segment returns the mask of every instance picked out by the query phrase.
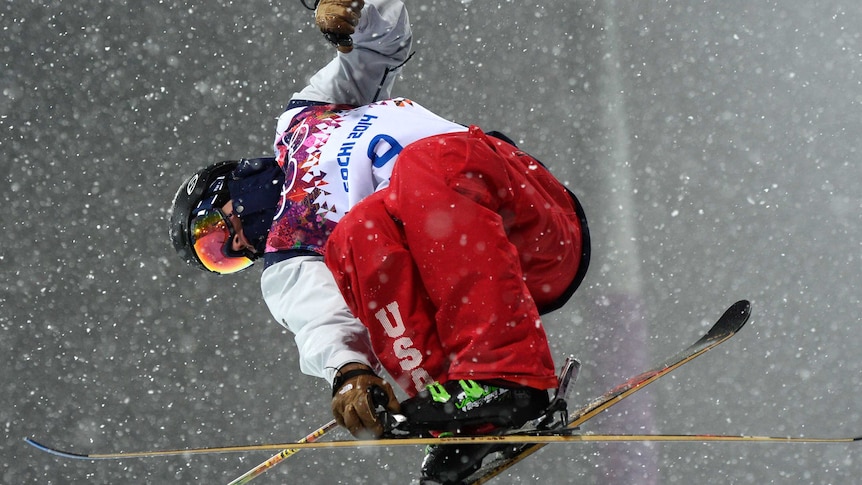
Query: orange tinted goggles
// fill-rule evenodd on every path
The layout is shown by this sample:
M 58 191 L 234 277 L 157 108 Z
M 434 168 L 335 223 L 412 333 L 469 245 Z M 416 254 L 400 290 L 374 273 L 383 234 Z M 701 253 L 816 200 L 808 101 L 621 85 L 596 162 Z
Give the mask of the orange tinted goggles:
M 206 269 L 221 274 L 230 274 L 246 268 L 253 264 L 253 260 L 246 257 L 229 256 L 230 245 L 235 233 L 226 215 L 219 209 L 212 209 L 193 218 L 190 224 L 190 238 L 196 255 Z

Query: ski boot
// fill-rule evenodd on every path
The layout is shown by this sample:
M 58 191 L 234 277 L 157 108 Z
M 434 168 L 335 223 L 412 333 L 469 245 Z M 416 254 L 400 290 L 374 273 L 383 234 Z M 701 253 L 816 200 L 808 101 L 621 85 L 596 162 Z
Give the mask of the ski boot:
M 580 365 L 575 359 L 568 359 L 561 373 L 554 399 L 550 400 L 547 391 L 524 387 L 511 387 L 495 386 L 470 380 L 452 381 L 441 384 L 433 384 L 420 394 L 402 403 L 402 412 L 412 427 L 434 430 L 433 435 L 442 436 L 501 434 L 518 430 L 528 424 L 530 429 L 548 429 L 563 425 L 567 415 L 565 399 L 569 383 Z M 457 485 L 480 468 L 485 457 L 493 453 L 505 454 L 511 446 L 489 443 L 466 445 L 433 445 L 428 447 L 421 469 L 420 485 Z

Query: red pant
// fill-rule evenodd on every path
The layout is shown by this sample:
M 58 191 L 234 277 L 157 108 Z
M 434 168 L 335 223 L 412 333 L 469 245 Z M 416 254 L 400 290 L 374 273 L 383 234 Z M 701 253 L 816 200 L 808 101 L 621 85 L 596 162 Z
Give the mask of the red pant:
M 434 136 L 409 145 L 399 154 L 389 187 L 361 201 L 338 223 L 326 246 L 326 261 L 353 313 L 368 327 L 375 352 L 391 376 L 411 395 L 432 382 L 456 379 L 503 380 L 539 388 L 553 388 L 556 384 L 556 372 L 537 308 L 549 304 L 562 295 L 578 270 L 581 256 L 581 226 L 571 198 L 558 181 L 529 155 L 472 127 L 469 132 Z

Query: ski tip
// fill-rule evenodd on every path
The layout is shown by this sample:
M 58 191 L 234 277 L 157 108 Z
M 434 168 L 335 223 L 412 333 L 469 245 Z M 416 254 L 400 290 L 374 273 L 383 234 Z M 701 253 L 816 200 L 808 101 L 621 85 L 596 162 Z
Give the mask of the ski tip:
M 24 441 L 28 444 L 34 447 L 39 450 L 53 455 L 62 457 L 66 458 L 79 459 L 91 459 L 88 455 L 79 454 L 58 450 L 45 445 L 38 442 L 30 438 L 25 438 Z
M 742 328 L 749 319 L 751 312 L 751 303 L 747 300 L 739 300 L 728 308 L 719 321 L 725 324 L 717 326 L 725 326 L 728 330 L 737 331 Z
M 739 315 L 745 315 L 746 317 L 750 315 L 751 309 L 751 305 L 750 301 L 742 299 L 738 301 L 731 306 L 730 309 Z
M 730 306 L 708 332 L 704 336 L 700 343 L 726 339 L 733 335 L 743 327 L 749 319 L 751 310 L 751 306 L 749 300 L 740 300 Z
M 50 449 L 49 448 L 34 440 L 30 438 L 25 438 L 24 441 L 28 444 L 42 451 L 47 451 Z

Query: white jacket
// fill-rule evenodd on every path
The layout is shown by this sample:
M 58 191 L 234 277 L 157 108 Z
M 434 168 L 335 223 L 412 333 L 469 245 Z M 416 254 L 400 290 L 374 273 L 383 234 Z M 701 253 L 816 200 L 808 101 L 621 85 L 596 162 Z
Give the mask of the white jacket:
M 391 97 L 391 91 L 396 75 L 392 72 L 408 60 L 412 44 L 412 33 L 406 8 L 400 0 L 367 0 L 355 32 L 352 36 L 354 47 L 353 51 L 346 54 L 338 52 L 335 58 L 311 77 L 307 86 L 295 95 L 290 99 L 359 106 Z
M 300 357 L 300 368 L 303 373 L 324 378 L 331 383 L 338 368 L 350 362 L 365 363 L 380 372 L 381 368 L 373 352 L 366 328 L 350 312 L 331 274 L 320 256 L 299 256 L 273 264 L 265 269 L 261 278 L 261 287 L 264 299 L 274 318 L 294 334 Z M 340 53 L 310 79 L 308 86 L 293 95 L 292 99 L 359 106 L 390 97 L 396 70 L 408 59 L 412 42 L 412 34 L 406 9 L 400 0 L 367 0 L 353 38 L 354 50 L 347 54 Z

